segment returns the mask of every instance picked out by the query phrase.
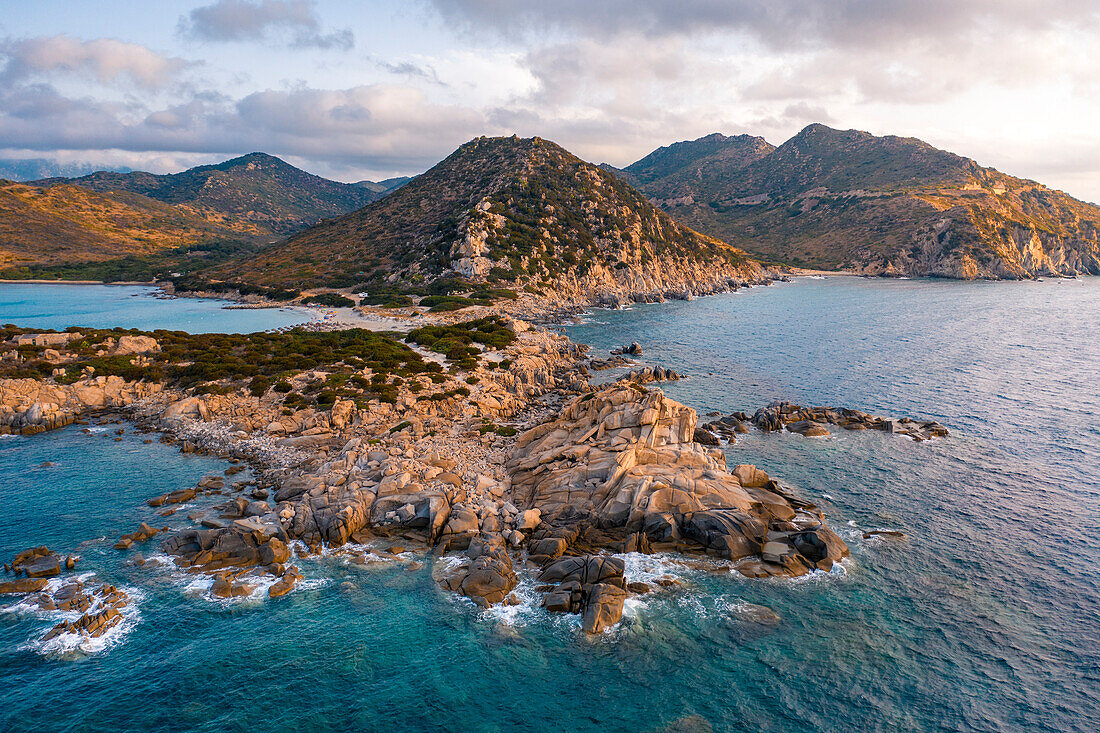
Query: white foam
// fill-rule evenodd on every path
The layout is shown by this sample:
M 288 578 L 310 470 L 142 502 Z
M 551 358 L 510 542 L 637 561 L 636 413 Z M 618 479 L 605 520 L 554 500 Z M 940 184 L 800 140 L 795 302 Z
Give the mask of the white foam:
M 541 594 L 535 591 L 535 587 L 531 574 L 524 572 L 512 593 L 520 602 L 516 605 L 498 604 L 482 611 L 482 615 L 499 623 L 514 627 L 524 626 L 536 619 L 542 613 L 541 606 Z
M 141 615 L 138 605 L 144 601 L 144 595 L 140 589 L 126 586 L 118 586 L 128 597 L 128 603 L 119 609 L 121 620 L 97 638 L 83 633 L 66 632 L 47 640 L 41 638 L 29 641 L 20 648 L 30 650 L 44 656 L 73 659 L 102 653 L 122 643 L 129 634 L 140 623 Z M 73 611 L 43 611 L 34 606 L 33 612 L 56 623 L 64 621 L 74 621 L 80 618 L 83 614 Z M 105 606 L 100 600 L 85 613 L 96 613 Z M 87 573 L 79 577 L 83 581 L 94 573 Z
M 780 578 L 775 580 L 786 581 L 800 585 L 831 581 L 846 577 L 850 561 L 848 557 L 834 563 L 831 569 L 827 571 L 815 569 L 805 575 L 793 578 Z
M 168 575 L 173 584 L 179 587 L 184 595 L 193 598 L 198 598 L 208 602 L 223 606 L 234 605 L 244 602 L 262 601 L 271 585 L 279 579 L 266 573 L 260 575 L 245 575 L 238 578 L 233 582 L 241 582 L 255 586 L 249 595 L 229 598 L 219 598 L 210 593 L 215 580 L 214 575 L 203 573 L 190 573 L 182 571 L 176 564 L 173 557 L 157 551 L 146 558 L 146 565 L 155 559 L 158 563 L 154 569 Z

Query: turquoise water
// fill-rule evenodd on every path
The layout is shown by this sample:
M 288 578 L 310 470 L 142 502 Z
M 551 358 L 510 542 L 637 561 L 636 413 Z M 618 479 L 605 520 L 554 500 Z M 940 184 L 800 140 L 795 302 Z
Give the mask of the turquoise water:
M 84 435 L 78 428 L 0 440 L 0 556 L 43 542 L 64 550 L 106 534 L 107 541 L 83 549 L 82 566 L 140 593 L 139 620 L 110 647 L 90 654 L 50 656 L 32 643 L 53 621 L 31 615 L 0 612 L 0 730 L 296 730 L 649 731 L 693 713 L 720 730 L 809 731 L 813 730 L 1094 731 L 1100 724 L 1100 488 L 1095 477 L 1100 463 L 1100 281 L 983 284 L 832 279 L 771 286 L 725 296 L 596 313 L 569 333 L 601 350 L 637 339 L 650 359 L 694 376 L 666 390 L 699 409 L 752 409 L 775 398 L 855 406 L 883 413 L 934 417 L 953 429 L 950 439 L 921 444 L 879 433 L 847 433 L 823 440 L 751 433 L 728 451 L 731 462 L 757 462 L 820 501 L 854 552 L 846 568 L 800 581 L 758 581 L 631 556 L 628 574 L 641 578 L 668 571 L 685 582 L 683 591 L 632 605 L 622 626 L 602 639 L 586 640 L 575 620 L 543 614 L 532 601 L 509 611 L 484 612 L 433 587 L 429 564 L 363 568 L 331 556 L 302 562 L 306 587 L 276 601 L 213 602 L 180 573 L 139 571 L 108 545 L 151 513 L 142 501 L 226 466 L 215 459 L 181 455 L 166 446 Z M 745 622 L 739 613 L 743 603 L 766 604 L 782 618 L 775 628 Z M 870 528 L 903 530 L 905 540 L 861 539 Z M 532 583 L 525 581 L 520 594 L 533 600 Z
M 228 301 L 186 298 L 164 300 L 151 297 L 159 290 L 146 286 L 116 286 L 85 284 L 56 284 L 0 283 L 0 323 L 37 328 L 64 329 L 71 326 L 103 328 L 122 327 L 126 328 L 179 330 L 194 333 L 248 333 L 295 325 L 309 320 L 299 311 L 275 308 L 253 309 L 227 309 Z

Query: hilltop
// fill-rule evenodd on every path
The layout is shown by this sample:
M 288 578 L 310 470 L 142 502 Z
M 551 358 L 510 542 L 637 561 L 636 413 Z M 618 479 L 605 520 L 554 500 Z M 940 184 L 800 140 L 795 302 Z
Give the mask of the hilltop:
M 101 193 L 110 194 L 122 191 L 139 194 L 164 203 L 187 205 L 207 215 L 231 218 L 238 223 L 246 223 L 265 232 L 280 235 L 291 234 L 317 222 L 361 207 L 385 194 L 390 188 L 383 185 L 344 184 L 308 173 L 268 154 L 255 152 L 213 165 L 198 166 L 175 174 L 158 175 L 145 172 L 122 173 L 103 171 L 72 179 L 50 179 L 34 182 L 35 185 L 50 186 L 59 183 L 81 186 Z
M 961 278 L 1024 278 L 1047 274 L 1100 273 L 1100 208 L 1028 180 L 1015 178 L 914 138 L 879 137 L 857 130 L 837 130 L 815 123 L 777 148 L 759 138 L 714 135 L 661 148 L 624 169 L 624 174 L 664 210 L 696 228 L 768 260 L 809 267 L 852 270 L 873 275 L 930 275 Z
M 556 144 L 539 138 L 479 138 L 466 143 L 437 165 L 376 202 L 350 214 L 323 222 L 240 263 L 214 271 L 222 277 L 279 287 L 388 288 L 415 287 L 449 279 L 500 286 L 549 290 L 563 297 L 590 300 L 596 297 L 639 297 L 725 289 L 734 281 L 758 279 L 761 269 L 742 252 L 674 221 L 618 176 L 580 160 Z
M 253 251 L 284 236 L 379 199 L 409 179 L 397 178 L 381 182 L 340 183 L 309 174 L 275 157 L 259 152 L 166 176 L 143 172 L 99 171 L 75 178 L 52 178 L 24 183 L 0 181 L 0 267 L 7 278 L 40 277 L 50 278 L 147 279 L 174 271 L 187 271 Z
M 250 239 L 260 234 L 255 228 L 205 216 L 190 208 L 166 204 L 138 194 L 122 193 L 107 195 L 78 186 L 63 184 L 45 187 L 0 180 L 0 267 L 83 263 L 127 256 L 142 256 L 199 243 L 230 239 Z

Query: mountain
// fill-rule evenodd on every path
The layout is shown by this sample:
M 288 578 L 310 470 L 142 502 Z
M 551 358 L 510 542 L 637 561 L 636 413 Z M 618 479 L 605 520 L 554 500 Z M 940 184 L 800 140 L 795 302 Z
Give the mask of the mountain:
M 677 143 L 660 148 L 623 171 L 629 180 L 646 181 L 665 179 L 683 182 L 706 179 L 716 169 L 727 171 L 739 170 L 773 152 L 776 148 L 760 137 L 745 135 L 730 137 L 715 133 L 694 141 Z
M 352 185 L 361 187 L 381 196 L 389 193 L 410 181 L 412 177 L 395 177 L 376 182 L 367 180 L 357 182 Z
M 103 166 L 96 166 L 84 163 L 62 163 L 52 160 L 41 158 L 31 159 L 0 159 L 0 179 L 15 181 L 28 181 L 50 177 L 71 177 L 85 175 L 103 169 Z M 130 172 L 131 168 L 120 167 L 112 169 L 122 172 Z
M 213 240 L 254 238 L 258 233 L 250 226 L 232 228 L 222 221 L 212 220 L 189 208 L 162 203 L 141 195 L 123 192 L 107 195 L 83 187 L 65 184 L 43 187 L 0 180 L 0 268 L 107 260 L 127 255 L 146 255 L 173 248 Z
M 674 221 L 618 176 L 584 162 L 554 143 L 538 138 L 480 138 L 467 142 L 440 163 L 378 201 L 352 213 L 322 223 L 273 246 L 235 267 L 222 269 L 219 276 L 279 287 L 411 287 L 451 277 L 502 285 L 552 288 L 560 296 L 580 298 L 659 295 L 726 288 L 731 280 L 755 279 L 761 268 L 740 251 Z
M 837 130 L 815 123 L 775 149 L 760 138 L 713 135 L 660 149 L 624 169 L 624 174 L 661 208 L 693 227 L 768 260 L 824 269 L 846 269 L 872 275 L 928 275 L 958 278 L 1015 279 L 1050 274 L 1100 274 L 1100 208 L 1031 181 L 1015 178 L 913 138 L 879 137 L 857 130 Z
M 81 186 L 105 194 L 121 191 L 140 194 L 161 202 L 188 206 L 206 215 L 248 224 L 267 233 L 285 235 L 299 231 L 322 220 L 354 210 L 384 195 L 387 189 L 377 191 L 363 186 L 332 181 L 303 171 L 274 156 L 256 152 L 217 164 L 196 167 L 174 174 L 160 175 L 143 172 L 122 173 L 102 171 L 72 179 L 49 179 L 33 182 L 37 185 L 49 186 L 61 183 Z

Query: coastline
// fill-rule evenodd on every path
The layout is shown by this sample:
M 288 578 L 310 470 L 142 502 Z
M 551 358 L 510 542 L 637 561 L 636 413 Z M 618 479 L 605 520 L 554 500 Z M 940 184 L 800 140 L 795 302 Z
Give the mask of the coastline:
M 1 403 L 11 406 L 13 391 L 23 395 L 19 420 L 32 420 L 26 434 L 70 423 L 88 409 L 111 409 L 183 450 L 246 461 L 258 482 L 251 493 L 193 518 L 197 528 L 169 536 L 162 544 L 182 568 L 206 573 L 231 595 L 270 576 L 283 592 L 291 592 L 299 576 L 292 559 L 320 553 L 347 552 L 368 562 L 358 545 L 398 542 L 425 555 L 442 552 L 457 559 L 435 582 L 486 607 L 509 603 L 520 573 L 553 580 L 543 603 L 559 612 L 583 614 L 587 631 L 597 634 L 617 624 L 626 598 L 653 589 L 624 587 L 619 553 L 664 553 L 726 561 L 726 570 L 751 577 L 793 577 L 829 570 L 847 556 L 847 546 L 824 525 L 824 514 L 754 466 L 727 467 L 718 439 L 700 441 L 696 411 L 666 398 L 660 390 L 621 381 L 590 388 L 588 348 L 538 326 L 509 319 L 515 339 L 508 347 L 482 349 L 482 365 L 460 370 L 437 386 L 444 400 L 426 400 L 402 387 L 392 403 L 373 401 L 364 407 L 340 398 L 328 409 L 280 410 L 281 399 L 273 393 L 257 397 L 240 388 L 225 394 L 189 394 L 165 384 L 128 383 L 117 377 L 89 377 L 63 388 L 29 380 L 0 380 Z M 545 476 L 531 469 L 555 464 L 552 456 L 577 452 L 580 468 L 606 476 L 601 488 L 563 489 L 576 469 L 561 465 Z M 683 497 L 660 488 L 678 484 L 685 466 L 705 466 L 711 478 Z M 152 505 L 170 507 L 197 494 L 227 494 L 221 482 L 212 481 Z M 571 589 L 570 573 L 591 566 L 607 580 Z M 229 567 L 200 554 L 205 538 L 225 544 Z M 631 503 L 649 508 L 638 514 L 624 514 L 617 503 L 623 491 L 641 492 Z M 434 315 L 410 320 L 448 327 L 460 317 Z M 308 372 L 291 382 L 299 390 L 313 378 Z M 124 551 L 136 543 L 123 537 Z
M 1037 487 L 1057 499 L 1045 515 L 1072 517 L 1092 486 L 1072 444 L 1063 448 L 1045 431 L 1052 418 L 1080 433 L 1082 448 L 1096 450 L 1087 430 L 1097 404 L 1085 385 L 1035 403 L 1008 405 L 993 395 L 975 399 L 951 369 L 950 355 L 984 329 L 969 317 L 961 334 L 957 329 L 938 335 L 927 327 L 936 310 L 920 304 L 951 302 L 961 314 L 987 312 L 992 304 L 1017 302 L 1019 293 L 1045 301 L 1056 296 L 1055 307 L 1038 314 L 1009 343 L 1025 343 L 1023 334 L 1034 333 L 1043 351 L 1031 355 L 1007 344 L 990 359 L 975 353 L 979 378 L 1004 372 L 1007 385 L 1024 385 L 1057 364 L 1058 339 L 1042 330 L 1049 315 L 1079 300 L 1088 284 L 1088 313 L 1096 313 L 1098 280 L 1067 290 L 1068 285 L 992 287 L 979 283 L 957 289 L 951 283 L 895 284 L 832 279 L 714 299 L 616 312 L 596 311 L 593 324 L 567 332 L 573 342 L 593 344 L 586 357 L 606 360 L 608 349 L 638 339 L 645 350 L 638 362 L 665 364 L 689 375 L 685 382 L 659 386 L 666 396 L 699 410 L 699 427 L 784 397 L 816 406 L 815 394 L 838 405 L 873 408 L 879 414 L 928 414 L 961 433 L 961 438 L 919 443 L 883 432 L 834 430 L 832 437 L 804 437 L 790 432 L 766 434 L 750 423 L 725 452 L 730 464 L 756 464 L 784 485 L 788 481 L 827 512 L 826 522 L 850 547 L 852 556 L 827 573 L 816 571 L 798 580 L 754 580 L 731 575 L 731 562 L 712 555 L 601 551 L 607 557 L 625 559 L 624 584 L 646 583 L 652 592 L 627 597 L 623 618 L 592 646 L 582 629 L 582 614 L 558 614 L 543 607 L 539 567 L 529 567 L 521 554 L 509 547 L 520 605 L 494 604 L 488 609 L 431 581 L 433 570 L 443 580 L 449 567 L 473 562 L 466 551 L 429 548 L 424 532 L 390 524 L 338 546 L 322 538 L 318 555 L 288 533 L 289 560 L 304 576 L 286 598 L 269 597 L 277 577 L 257 568 L 233 567 L 217 591 L 249 595 L 215 596 L 213 575 L 180 567 L 159 545 L 180 530 L 212 531 L 206 524 L 238 521 L 223 516 L 231 503 L 265 501 L 278 513 L 284 508 L 273 494 L 297 469 L 272 465 L 254 480 L 247 472 L 223 477 L 221 490 L 199 479 L 247 464 L 230 452 L 255 450 L 259 466 L 264 443 L 289 453 L 278 441 L 319 441 L 316 446 L 299 445 L 299 460 L 317 461 L 307 472 L 322 479 L 311 502 L 331 499 L 331 484 L 344 475 L 341 438 L 319 437 L 296 419 L 293 434 L 267 432 L 267 425 L 243 425 L 243 416 L 269 417 L 244 396 L 198 395 L 209 419 L 196 412 L 182 418 L 173 443 L 159 444 L 159 432 L 144 434 L 126 424 L 89 425 L 94 434 L 85 437 L 81 426 L 64 429 L 64 435 L 2 439 L 9 477 L 30 466 L 23 480 L 12 482 L 6 495 L 32 512 L 33 521 L 15 525 L 5 547 L 5 561 L 26 548 L 44 543 L 60 554 L 83 551 L 80 572 L 99 571 L 99 579 L 147 594 L 133 602 L 137 615 L 128 615 L 108 652 L 95 651 L 92 641 L 71 656 L 94 654 L 105 673 L 88 672 L 87 684 L 110 685 L 155 643 L 174 655 L 182 645 L 165 633 L 178 619 L 189 618 L 227 641 L 198 657 L 190 668 L 201 677 L 211 655 L 236 654 L 240 643 L 292 641 L 304 629 L 314 629 L 348 650 L 366 636 L 377 640 L 379 657 L 374 674 L 389 674 L 391 650 L 446 673 L 461 673 L 487 644 L 508 656 L 517 648 L 554 656 L 552 669 L 586 664 L 623 695 L 641 693 L 651 684 L 632 673 L 641 664 L 658 663 L 673 674 L 686 655 L 700 662 L 678 682 L 693 690 L 705 680 L 720 680 L 735 690 L 771 671 L 753 667 L 760 649 L 767 649 L 792 676 L 788 687 L 800 710 L 814 710 L 834 683 L 800 676 L 809 663 L 842 686 L 855 671 L 835 661 L 850 659 L 853 632 L 858 635 L 863 680 L 872 683 L 881 664 L 901 664 L 918 676 L 925 668 L 950 676 L 956 662 L 954 639 L 969 639 L 983 651 L 970 674 L 978 681 L 998 669 L 998 619 L 975 615 L 969 588 L 990 588 L 983 602 L 1023 620 L 1041 639 L 1022 648 L 1026 658 L 1042 664 L 1046 645 L 1085 616 L 1071 610 L 1045 622 L 1028 613 L 1048 586 L 1089 587 L 1077 573 L 1087 568 L 1087 557 L 1052 538 L 1050 521 L 1029 511 L 1018 515 L 1011 508 L 1032 506 Z M 407 416 L 396 414 L 382 426 L 381 443 L 360 445 L 368 453 L 385 451 L 388 461 L 418 459 L 420 449 L 477 451 L 490 457 L 510 440 L 455 416 L 437 419 L 390 434 Z M 145 454 L 155 476 L 176 464 L 193 466 L 185 478 L 155 484 L 138 470 L 119 483 L 125 494 L 112 495 L 110 479 L 83 491 L 73 463 L 87 451 L 100 458 L 109 474 L 111 455 Z M 37 640 L 58 617 L 43 613 L 7 625 L 6 649 L 26 644 L 35 651 L 23 656 L 26 666 L 51 686 L 50 671 L 69 665 Z M 531 678 L 547 693 L 533 705 L 542 707 L 570 694 L 569 686 L 533 675 L 527 659 L 501 663 L 500 679 Z M 85 521 L 79 531 L 47 535 L 51 510 L 70 515 L 84 506 L 125 518 L 109 524 Z M 903 334 L 922 332 L 930 336 L 880 352 L 898 317 L 912 309 L 921 312 Z M 328 660 L 311 665 L 308 654 L 293 657 L 315 685 L 328 689 L 333 678 Z M 198 490 L 186 509 L 176 504 L 146 507 L 146 500 L 187 488 Z M 156 530 L 170 525 L 172 532 L 134 541 L 130 550 L 113 550 L 111 545 L 139 530 L 143 521 Z M 1075 563 L 1068 574 L 1037 560 L 1025 549 L 1035 545 Z M 603 727 L 648 720 L 671 715 L 631 708 L 626 715 L 605 717 Z M 811 369 L 839 346 L 854 365 Z M 441 669 L 433 650 L 451 644 L 464 651 Z M 375 483 L 356 468 L 346 478 L 373 493 Z M 946 356 L 922 353 L 931 339 L 946 338 Z M 890 703 L 905 706 L 912 698 L 904 691 L 888 691 Z M 895 652 L 883 657 L 877 639 L 896 638 Z M 181 451 L 209 445 L 210 457 L 181 456 Z M 1004 484 L 1004 470 L 1031 478 L 1022 484 Z M 772 709 L 767 701 L 748 695 L 745 704 L 758 700 L 763 721 Z M 473 520 L 458 504 L 454 527 Z M 907 375 L 902 392 L 888 392 L 897 375 Z M 493 461 L 470 469 L 491 479 Z M 688 704 L 704 705 L 712 696 L 701 690 Z M 414 472 L 410 482 L 430 490 L 423 473 Z M 839 301 L 848 306 L 842 311 L 811 307 Z M 943 593 L 945 572 L 960 595 Z M 249 694 L 235 694 L 233 708 L 249 704 Z M 511 485 L 504 496 L 526 511 Z M 266 672 L 249 677 L 249 687 L 266 682 Z M 760 374 L 780 382 L 779 390 L 755 378 Z M 1079 521 L 1066 528 L 1076 536 L 1087 526 Z M 524 427 L 515 421 L 496 419 L 495 426 Z M 817 331 L 815 309 L 828 312 Z M 994 673 L 990 695 L 1004 688 Z M 407 639 L 421 637 L 425 641 L 410 651 Z M 98 542 L 81 549 L 77 543 L 93 536 Z M 44 461 L 57 461 L 56 468 L 34 468 Z M 747 618 L 773 619 L 767 628 Z M 855 692 L 835 708 L 860 700 Z M 178 666 L 167 662 L 159 669 L 169 674 Z M 868 711 L 867 723 L 879 720 L 878 711 Z M 1040 364 L 1021 372 L 1021 360 Z M 530 682 L 510 688 L 521 696 Z M 579 550 L 580 537 L 570 545 L 569 555 Z M 562 406 L 549 406 L 546 412 L 561 415 Z M 126 428 L 116 449 L 115 430 Z M 530 549 L 534 532 L 522 532 Z M 369 706 L 369 684 L 360 694 Z M 163 414 L 158 399 L 149 411 Z M 50 582 L 70 583 L 65 573 Z M 1085 534 L 1084 549 L 1097 547 Z M 1095 356 L 1086 339 L 1077 343 Z M 1061 668 L 1071 674 L 1085 664 Z M 237 490 L 241 480 L 258 482 Z M 776 319 L 794 310 L 791 321 Z M 931 711 L 919 720 L 938 720 Z M 158 513 L 177 509 L 169 518 Z
M 36 279 L 0 279 L 0 285 L 5 284 L 21 284 L 74 285 L 93 285 L 116 286 L 147 286 L 154 287 L 158 285 L 157 281 L 114 281 L 108 282 L 100 280 L 58 280 Z

